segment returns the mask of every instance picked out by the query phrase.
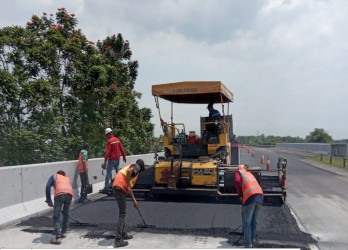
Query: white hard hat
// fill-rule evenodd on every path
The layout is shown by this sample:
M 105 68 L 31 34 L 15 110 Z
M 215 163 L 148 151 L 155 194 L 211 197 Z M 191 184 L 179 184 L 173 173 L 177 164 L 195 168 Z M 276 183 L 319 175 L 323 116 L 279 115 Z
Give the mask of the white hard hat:
M 112 129 L 110 128 L 106 128 L 105 131 L 105 135 L 106 135 L 112 132 Z

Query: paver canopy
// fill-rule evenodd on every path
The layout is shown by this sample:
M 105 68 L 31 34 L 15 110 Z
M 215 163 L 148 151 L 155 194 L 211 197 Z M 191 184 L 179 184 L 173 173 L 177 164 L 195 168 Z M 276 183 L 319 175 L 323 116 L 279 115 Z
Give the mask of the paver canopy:
M 226 103 L 233 102 L 233 94 L 222 82 L 218 81 L 186 81 L 182 82 L 168 83 L 164 84 L 152 85 L 152 95 L 157 96 L 166 100 L 177 103 L 193 103 L 197 104 L 220 103 Z

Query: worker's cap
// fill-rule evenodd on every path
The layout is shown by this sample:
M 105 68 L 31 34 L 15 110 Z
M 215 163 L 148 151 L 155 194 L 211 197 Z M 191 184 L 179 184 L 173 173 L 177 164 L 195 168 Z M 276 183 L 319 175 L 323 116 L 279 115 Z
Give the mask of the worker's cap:
M 58 172 L 57 170 L 57 174 L 59 174 L 65 176 L 66 176 L 65 172 L 63 170 L 59 170 Z
M 106 128 L 105 131 L 105 135 L 110 134 L 112 131 L 112 129 L 110 128 Z
M 142 159 L 138 159 L 136 162 L 134 169 L 134 172 L 137 173 L 140 171 L 145 171 L 145 165 L 143 160 Z
M 213 108 L 213 103 L 209 103 L 207 107 L 207 109 L 212 108 Z
M 84 143 L 83 148 L 84 149 L 88 149 L 89 148 L 89 144 L 88 143 Z
M 239 165 L 238 168 L 239 171 L 247 171 L 247 166 L 245 165 Z

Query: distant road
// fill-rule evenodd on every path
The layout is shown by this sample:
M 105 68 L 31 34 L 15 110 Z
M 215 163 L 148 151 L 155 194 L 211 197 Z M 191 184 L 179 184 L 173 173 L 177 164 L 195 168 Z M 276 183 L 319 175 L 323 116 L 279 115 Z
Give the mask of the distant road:
M 318 242 L 319 249 L 347 249 L 348 243 L 348 170 L 343 170 L 328 166 L 324 166 L 304 159 L 301 153 L 286 150 L 257 148 L 258 155 L 263 154 L 270 157 L 271 161 L 271 165 L 275 166 L 278 157 L 281 156 L 288 159 L 288 195 L 287 202 L 289 206 L 293 211 L 298 219 L 304 230 L 313 235 Z

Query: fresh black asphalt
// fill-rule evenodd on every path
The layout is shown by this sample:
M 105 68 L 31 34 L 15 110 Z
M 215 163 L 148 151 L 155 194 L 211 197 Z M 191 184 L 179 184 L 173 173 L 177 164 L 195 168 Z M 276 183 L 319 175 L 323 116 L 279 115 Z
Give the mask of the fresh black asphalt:
M 241 205 L 238 200 L 232 198 L 219 200 L 211 197 L 169 196 L 156 199 L 149 195 L 140 194 L 138 198 L 139 208 L 146 223 L 152 227 L 145 228 L 140 226 L 144 223 L 129 198 L 127 205 L 126 230 L 133 232 L 145 231 L 155 234 L 170 234 L 224 237 L 228 240 L 232 247 L 242 245 L 241 230 Z M 293 248 L 310 249 L 309 245 L 315 245 L 316 241 L 308 234 L 301 231 L 286 202 L 283 206 L 266 204 L 262 208 L 258 225 L 258 243 L 255 247 L 280 248 Z M 79 204 L 73 205 L 70 214 L 70 230 L 87 230 L 83 237 L 90 239 L 113 238 L 118 215 L 118 208 L 114 197 L 99 194 L 92 196 L 93 202 L 85 205 Z M 20 224 L 26 226 L 25 232 L 52 232 L 52 212 L 47 214 L 31 218 Z M 257 165 L 259 158 L 253 158 L 241 148 L 241 160 L 250 165 Z

